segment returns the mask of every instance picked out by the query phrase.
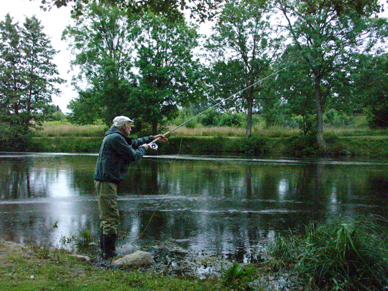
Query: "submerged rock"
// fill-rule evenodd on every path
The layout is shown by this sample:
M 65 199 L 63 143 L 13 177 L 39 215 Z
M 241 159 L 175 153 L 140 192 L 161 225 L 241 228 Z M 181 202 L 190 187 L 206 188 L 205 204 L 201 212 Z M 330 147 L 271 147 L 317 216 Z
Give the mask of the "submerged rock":
M 139 251 L 137 251 L 133 253 L 125 256 L 112 262 L 112 265 L 116 267 L 143 267 L 148 266 L 155 265 L 155 262 L 151 254 L 147 252 Z

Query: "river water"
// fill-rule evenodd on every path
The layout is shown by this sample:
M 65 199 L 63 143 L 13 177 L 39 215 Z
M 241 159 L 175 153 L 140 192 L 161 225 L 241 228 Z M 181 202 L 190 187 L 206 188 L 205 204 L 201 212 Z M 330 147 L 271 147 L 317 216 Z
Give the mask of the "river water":
M 132 164 L 126 179 L 119 187 L 120 228 L 118 246 L 123 251 L 136 247 L 141 249 L 169 242 L 186 250 L 209 253 L 250 261 L 254 252 L 281 230 L 301 228 L 311 220 L 323 221 L 329 218 L 342 217 L 356 218 L 368 214 L 387 216 L 388 188 L 387 162 L 315 160 L 270 160 L 250 158 L 195 156 L 146 156 L 143 160 Z M 52 154 L 30 153 L 24 154 L 0 153 L 0 239 L 18 242 L 34 242 L 41 245 L 60 246 L 64 239 L 88 231 L 96 242 L 99 238 L 97 201 L 94 188 L 93 177 L 97 154 Z

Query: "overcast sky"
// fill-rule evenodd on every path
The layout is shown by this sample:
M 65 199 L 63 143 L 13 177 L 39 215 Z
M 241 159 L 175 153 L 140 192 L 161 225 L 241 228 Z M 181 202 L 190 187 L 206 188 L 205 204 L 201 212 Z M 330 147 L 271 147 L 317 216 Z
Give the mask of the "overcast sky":
M 62 91 L 62 96 L 53 96 L 53 103 L 59 106 L 63 112 L 69 112 L 67 106 L 70 100 L 77 96 L 70 83 L 73 72 L 70 72 L 70 65 L 69 63 L 72 57 L 67 49 L 67 43 L 61 40 L 61 36 L 62 32 L 67 25 L 70 24 L 70 7 L 63 7 L 59 9 L 54 8 L 50 11 L 45 12 L 40 9 L 40 0 L 0 0 L 1 7 L 0 12 L 0 20 L 4 20 L 7 13 L 22 25 L 26 17 L 30 17 L 34 15 L 39 19 L 44 27 L 44 32 L 50 37 L 53 48 L 60 51 L 55 57 L 54 62 L 58 67 L 58 70 L 61 78 L 65 79 L 67 82 L 59 87 Z M 384 17 L 387 17 L 388 11 L 385 10 Z M 205 33 L 202 29 L 200 33 Z
M 60 51 L 54 58 L 54 62 L 58 67 L 60 77 L 66 80 L 66 84 L 61 85 L 62 95 L 60 96 L 53 96 L 53 103 L 59 106 L 63 112 L 68 112 L 67 105 L 71 99 L 77 96 L 70 84 L 72 73 L 69 73 L 70 67 L 69 62 L 71 58 L 70 54 L 67 49 L 67 44 L 63 41 L 61 41 L 61 36 L 62 32 L 70 20 L 70 8 L 66 7 L 59 9 L 53 8 L 50 12 L 45 12 L 40 9 L 40 0 L 28 1 L 30 0 L 0 0 L 1 5 L 0 14 L 0 20 L 3 21 L 8 12 L 21 26 L 24 22 L 25 18 L 35 15 L 44 27 L 44 33 L 49 36 L 53 48 Z

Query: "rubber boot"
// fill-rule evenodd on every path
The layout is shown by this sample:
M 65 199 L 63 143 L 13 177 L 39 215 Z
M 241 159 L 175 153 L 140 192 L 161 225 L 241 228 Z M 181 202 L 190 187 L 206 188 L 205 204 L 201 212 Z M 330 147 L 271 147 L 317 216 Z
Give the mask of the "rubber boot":
M 116 251 L 115 245 L 116 241 L 116 235 L 103 235 L 103 244 L 104 248 L 103 255 L 104 259 L 107 259 L 115 257 L 118 255 Z

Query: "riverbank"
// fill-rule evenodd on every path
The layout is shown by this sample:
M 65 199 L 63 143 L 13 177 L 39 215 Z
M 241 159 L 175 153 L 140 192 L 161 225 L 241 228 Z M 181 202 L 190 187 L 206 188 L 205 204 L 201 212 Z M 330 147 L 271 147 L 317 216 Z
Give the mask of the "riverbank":
M 0 272 L 1 277 L 0 284 L 0 290 L 222 290 L 221 281 L 213 279 L 203 280 L 190 277 L 184 278 L 164 276 L 158 273 L 134 271 L 100 267 L 96 265 L 74 256 L 68 251 L 36 247 L 18 244 L 11 242 L 0 242 L 0 261 L 2 265 Z
M 169 142 L 165 144 L 160 144 L 158 151 L 149 151 L 149 154 L 238 154 L 262 157 L 305 157 L 312 156 L 347 157 L 351 156 L 369 158 L 388 158 L 388 136 L 337 136 L 329 135 L 326 137 L 327 145 L 327 150 L 324 152 L 320 151 L 304 138 L 299 136 L 267 137 L 261 137 L 259 136 L 250 138 L 234 137 L 181 137 L 175 136 L 169 138 Z M 103 137 L 66 136 L 62 137 L 57 136 L 55 137 L 34 137 L 32 146 L 28 151 L 39 152 L 89 153 L 98 153 L 99 148 Z
M 388 158 L 388 130 L 383 129 L 375 130 L 364 127 L 329 127 L 323 132 L 328 148 L 324 151 L 317 148 L 314 136 L 306 137 L 297 129 L 286 128 L 277 126 L 266 128 L 255 127 L 250 138 L 245 138 L 245 132 L 244 128 L 220 127 L 208 127 L 182 128 L 168 136 L 170 142 L 160 145 L 158 151 L 150 151 L 146 154 L 210 154 L 243 155 L 263 157 L 320 157 L 324 156 L 335 157 L 347 157 L 352 156 L 362 158 Z M 43 128 L 35 133 L 27 150 L 33 152 L 55 152 L 78 153 L 98 153 L 104 134 L 108 127 L 102 124 L 98 125 L 89 125 L 79 126 L 65 123 L 49 122 L 44 124 Z M 164 131 L 170 130 L 167 127 Z
M 216 267 L 225 269 L 222 277 L 212 276 L 204 278 L 182 273 L 173 275 L 164 271 L 169 267 L 168 264 L 159 264 L 145 268 L 114 268 L 109 261 L 77 255 L 62 249 L 53 249 L 4 241 L 0 241 L 0 261 L 2 265 L 0 272 L 0 290 L 7 290 L 170 290 L 284 290 L 298 290 L 296 286 L 300 284 L 295 274 L 289 273 L 275 274 L 271 275 L 266 268 L 260 271 L 254 265 L 224 263 Z M 184 265 L 182 261 L 176 261 L 172 263 Z M 211 257 L 208 262 L 211 266 Z
M 388 259 L 386 227 L 387 222 L 384 218 L 369 216 L 356 221 L 333 220 L 323 223 L 311 222 L 299 231 L 277 234 L 269 245 L 265 246 L 265 253 L 258 262 L 247 264 L 227 261 L 223 258 L 209 257 L 205 258 L 198 256 L 189 260 L 185 250 L 179 250 L 180 255 L 172 257 L 166 253 L 155 258 L 156 264 L 131 269 L 114 267 L 111 262 L 100 259 L 98 255 L 80 256 L 63 249 L 51 249 L 47 246 L 25 245 L 12 242 L 0 241 L 0 261 L 2 265 L 0 269 L 0 290 L 274 290 L 386 290 L 388 283 Z M 220 276 L 206 276 L 201 278 L 186 271 L 189 264 L 197 268 L 201 266 L 217 268 L 221 271 Z M 167 252 L 173 252 L 172 248 L 166 247 Z M 95 251 L 99 247 L 93 243 Z M 176 272 L 168 272 L 172 267 Z

